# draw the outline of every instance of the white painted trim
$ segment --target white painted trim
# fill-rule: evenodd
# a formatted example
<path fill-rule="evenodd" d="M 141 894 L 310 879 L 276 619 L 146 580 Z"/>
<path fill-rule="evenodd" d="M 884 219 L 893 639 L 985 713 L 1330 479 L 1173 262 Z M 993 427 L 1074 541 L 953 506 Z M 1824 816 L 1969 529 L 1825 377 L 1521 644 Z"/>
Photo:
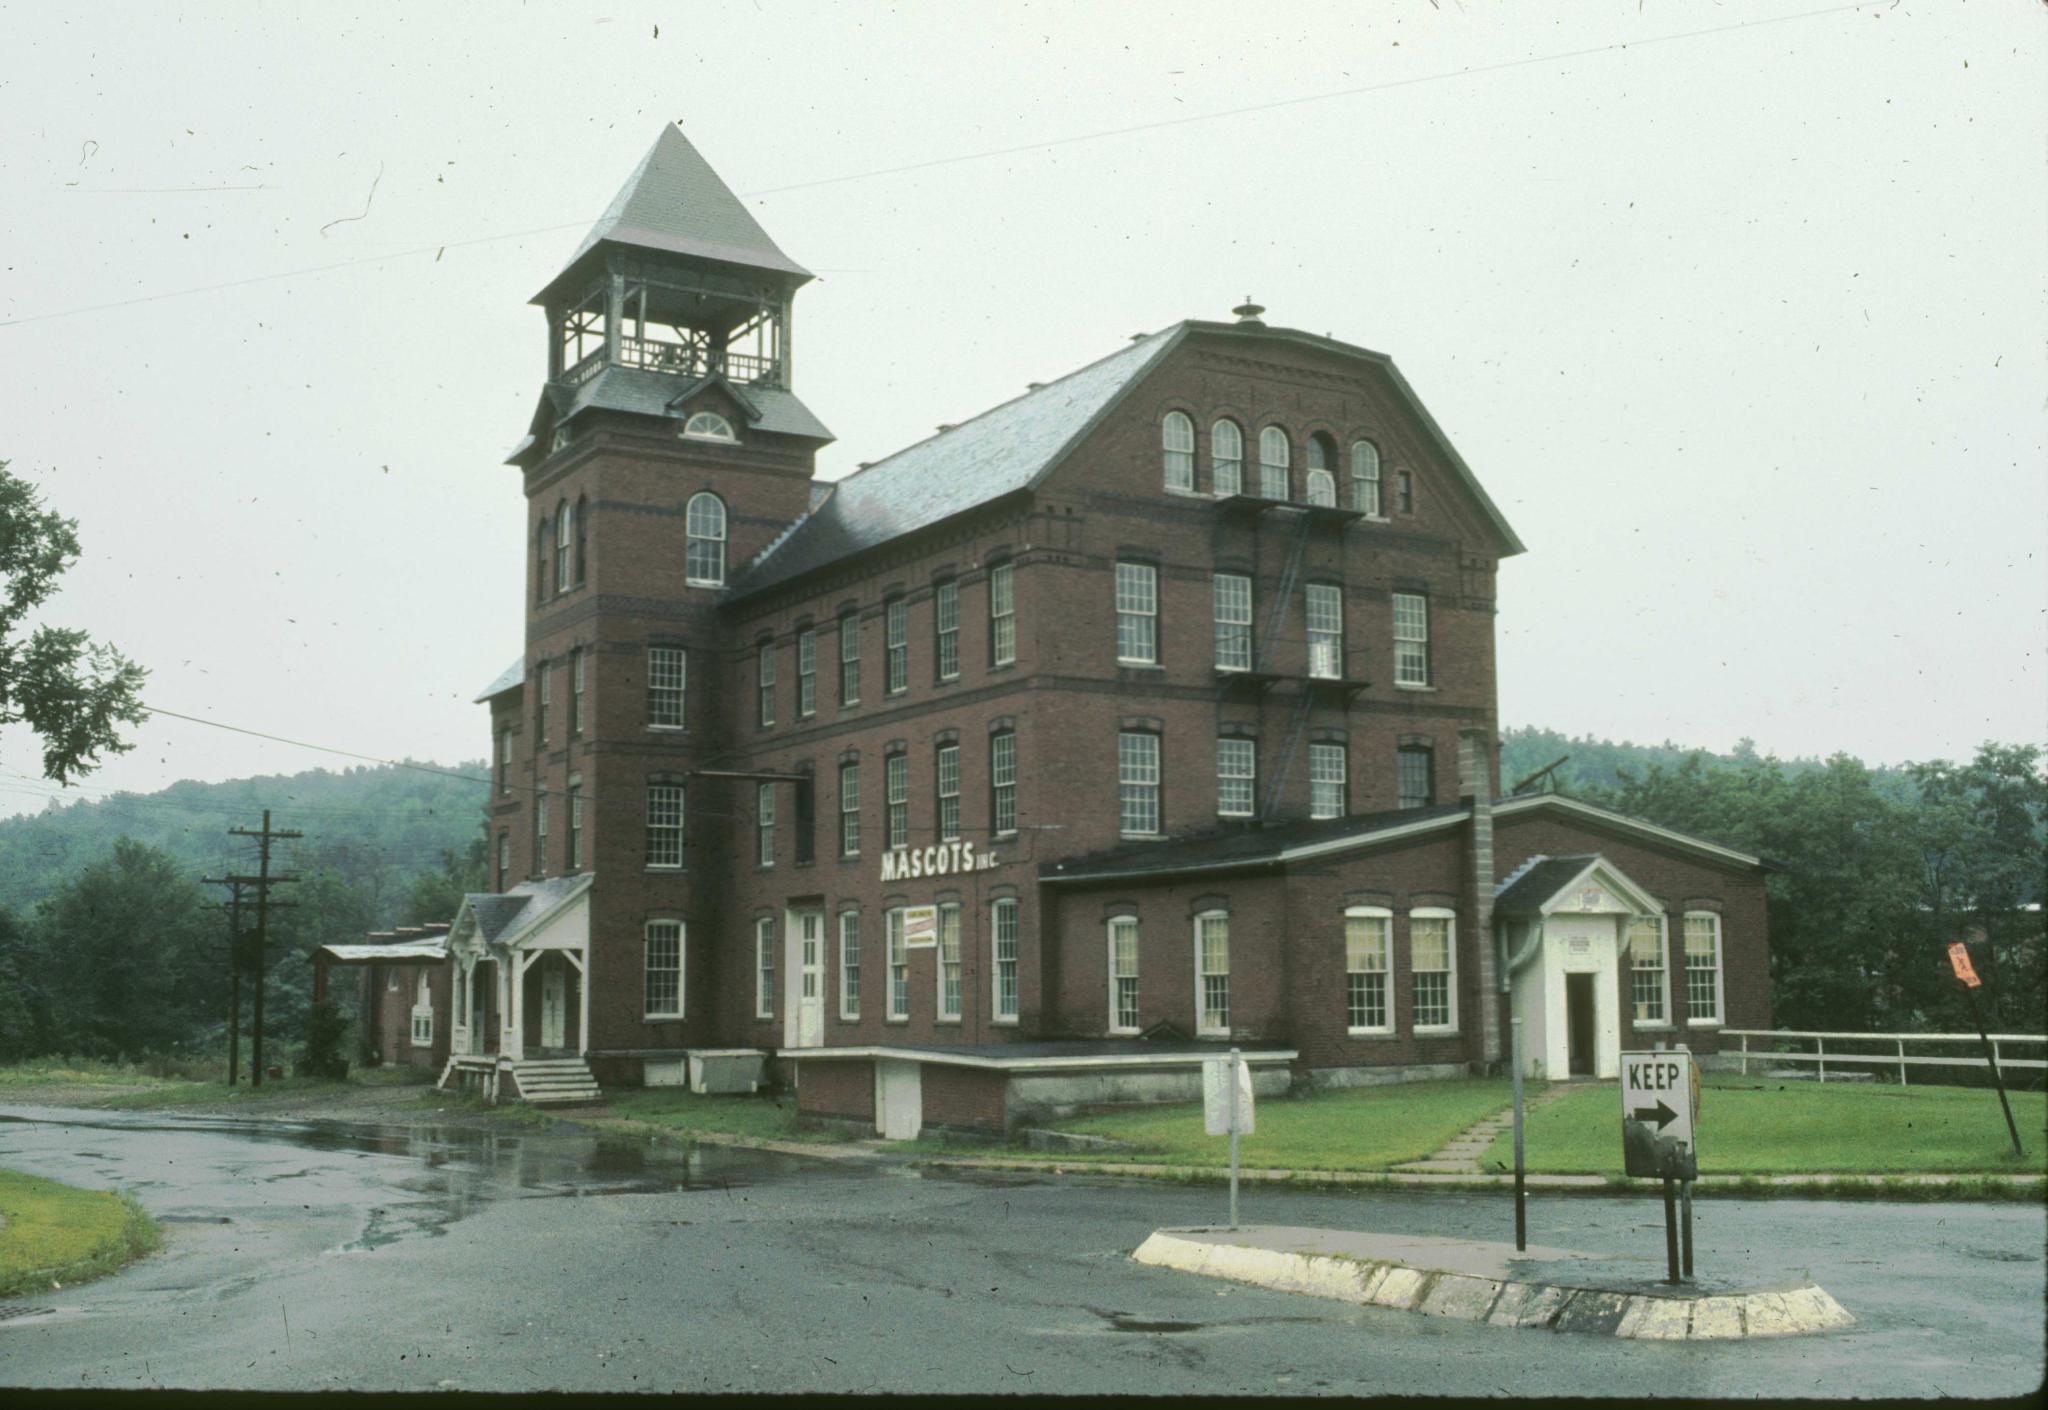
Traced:
<path fill-rule="evenodd" d="M 1017 897 L 998 897 L 988 904 L 990 1022 L 995 1025 L 1009 1027 L 1019 1024 L 1021 1013 L 1022 950 L 1021 903 Z M 998 932 L 997 913 L 1005 905 L 1014 912 L 1013 925 L 1016 955 L 1012 963 L 1016 966 L 1018 1012 L 1005 1015 L 1001 1009 L 1001 968 L 996 949 Z"/>
<path fill-rule="evenodd" d="M 906 1047 L 864 1046 L 805 1049 L 778 1053 L 778 1058 L 785 1061 L 875 1059 L 916 1061 L 933 1064 L 995 1070 L 1027 1072 L 1086 1070 L 1097 1068 L 1194 1067 L 1219 1055 L 1210 1053 L 1114 1055 L 1089 1057 L 991 1058 Z M 1299 1055 L 1295 1049 L 1241 1053 L 1245 1063 L 1268 1066 L 1295 1062 Z"/>
<path fill-rule="evenodd" d="M 1406 913 L 1411 925 L 1409 933 L 1411 986 L 1411 1032 L 1417 1036 L 1446 1036 L 1459 1034 L 1459 980 L 1457 914 L 1455 910 L 1441 907 L 1414 907 Z M 1411 923 L 1417 919 L 1441 919 L 1448 922 L 1446 935 L 1448 1023 L 1425 1025 L 1413 1022 L 1414 938 Z"/>
<path fill-rule="evenodd" d="M 1229 911 L 1220 909 L 1213 909 L 1196 914 L 1192 921 L 1194 993 L 1194 1030 L 1197 1036 L 1229 1037 L 1229 1024 L 1220 1028 L 1204 1025 L 1203 1020 L 1206 1008 L 1201 950 L 1202 922 L 1207 919 L 1222 918 L 1226 927 L 1226 955 L 1229 942 L 1228 927 Z M 1223 973 L 1227 980 L 1232 971 L 1225 969 Z"/>
<path fill-rule="evenodd" d="M 1107 997 L 1106 1030 L 1110 1035 L 1134 1035 L 1141 1030 L 1136 1026 L 1125 1027 L 1117 1025 L 1117 983 L 1114 928 L 1119 922 L 1128 921 L 1136 928 L 1140 925 L 1139 918 L 1134 914 L 1127 912 L 1107 917 L 1104 922 Z M 1142 997 L 1142 965 L 1140 965 L 1140 993 Z"/>
<path fill-rule="evenodd" d="M 1727 1006 L 1724 966 L 1725 938 L 1720 912 L 1706 910 L 1683 912 L 1679 945 L 1679 954 L 1688 972 L 1690 967 L 1684 940 L 1684 922 L 1696 916 L 1712 918 L 1714 924 L 1715 970 L 1715 1012 L 1711 1018 L 1693 1019 L 1690 1013 L 1689 984 L 1686 990 L 1688 1012 L 1685 1019 L 1686 1027 L 1719 1028 L 1725 1025 Z"/>
<path fill-rule="evenodd" d="M 687 923 L 682 916 L 674 914 L 658 914 L 648 916 L 642 921 L 642 1021 L 673 1021 L 682 1019 L 686 1012 L 687 958 Z M 672 1012 L 646 1012 L 647 947 L 649 942 L 648 927 L 656 923 L 663 924 L 674 923 L 677 927 L 677 953 L 678 957 L 676 1009 Z M 586 981 L 583 1007 L 587 1017 L 589 985 Z M 587 1047 L 587 1033 L 584 1042 Z"/>
<path fill-rule="evenodd" d="M 847 1013 L 845 1001 L 847 992 L 845 943 L 846 937 L 846 921 L 848 917 L 854 918 L 857 929 L 863 929 L 858 908 L 843 908 L 836 912 L 836 949 L 837 961 L 834 970 L 837 992 L 835 1010 L 840 1020 L 846 1022 L 858 1022 L 860 1016 L 857 1007 L 854 1013 Z M 860 938 L 862 968 L 865 973 L 868 954 L 868 937 L 863 933 Z M 856 986 L 855 1000 L 858 1005 L 861 996 Z"/>
<path fill-rule="evenodd" d="M 1567 893 L 1580 887 L 1594 871 L 1604 872 L 1612 890 L 1620 892 L 1636 907 L 1632 914 L 1664 914 L 1665 907 L 1624 873 L 1617 865 L 1596 854 L 1586 865 L 1567 882 L 1555 889 L 1538 908 L 1539 914 L 1546 917 L 1556 912 L 1560 901 Z M 1566 915 L 1595 914 L 1600 912 L 1567 911 Z"/>
<path fill-rule="evenodd" d="M 750 967 L 754 1001 L 753 1016 L 757 1019 L 772 1019 L 774 1015 L 772 988 L 768 1007 L 762 1008 L 761 962 L 764 935 L 763 926 L 767 927 L 768 951 L 772 961 L 774 953 L 773 937 L 776 928 L 772 917 L 755 917 L 752 963 Z"/>
<path fill-rule="evenodd" d="M 1390 1037 L 1395 1035 L 1396 996 L 1393 987 L 1393 911 L 1388 907 L 1358 905 L 1345 908 L 1343 915 L 1346 921 L 1352 918 L 1379 919 L 1386 921 L 1382 942 L 1383 972 L 1385 980 L 1386 1024 L 1379 1026 L 1354 1027 L 1349 1025 L 1349 969 L 1348 924 L 1342 937 L 1345 986 L 1343 997 L 1347 1022 L 1346 1033 L 1348 1037 Z"/>
<path fill-rule="evenodd" d="M 1536 808 L 1554 807 L 1603 821 L 1626 830 L 1657 837 L 1670 843 L 1750 867 L 1763 866 L 1759 858 L 1697 838 L 1556 794 L 1544 794 L 1503 800 L 1494 804 L 1495 816 L 1513 815 Z"/>

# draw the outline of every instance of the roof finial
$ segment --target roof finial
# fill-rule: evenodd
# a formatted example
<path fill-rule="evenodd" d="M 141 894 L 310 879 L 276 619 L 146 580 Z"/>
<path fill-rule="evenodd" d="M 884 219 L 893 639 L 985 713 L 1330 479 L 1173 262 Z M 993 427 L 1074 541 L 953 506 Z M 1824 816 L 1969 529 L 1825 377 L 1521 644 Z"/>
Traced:
<path fill-rule="evenodd" d="M 1248 293 L 1243 303 L 1232 310 L 1241 326 L 1262 327 L 1266 326 L 1259 316 L 1265 311 L 1263 306 L 1256 304 Z"/>

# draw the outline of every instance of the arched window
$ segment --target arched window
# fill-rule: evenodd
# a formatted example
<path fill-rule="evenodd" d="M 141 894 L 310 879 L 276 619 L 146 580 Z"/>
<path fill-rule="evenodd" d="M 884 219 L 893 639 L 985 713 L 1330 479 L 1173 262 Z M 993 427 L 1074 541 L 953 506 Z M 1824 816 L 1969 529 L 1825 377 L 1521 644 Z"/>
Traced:
<path fill-rule="evenodd" d="M 1333 469 L 1335 446 L 1325 434 L 1317 433 L 1310 437 L 1307 444 L 1307 466 L 1305 480 L 1305 496 L 1309 504 L 1333 507 L 1336 503 L 1335 483 Z"/>
<path fill-rule="evenodd" d="M 1168 490 L 1193 491 L 1195 487 L 1195 446 L 1193 421 L 1184 413 L 1178 410 L 1167 413 L 1162 422 L 1162 447 L 1164 483 Z"/>
<path fill-rule="evenodd" d="M 549 572 L 553 556 L 553 519 L 544 515 L 536 527 L 535 590 L 537 603 L 544 603 L 549 595 Z"/>
<path fill-rule="evenodd" d="M 1377 448 L 1369 441 L 1361 440 L 1354 443 L 1351 449 L 1351 467 L 1353 508 L 1368 515 L 1377 517 L 1381 514 L 1380 497 L 1380 457 Z"/>
<path fill-rule="evenodd" d="M 576 534 L 573 508 L 566 500 L 558 503 L 555 522 L 555 592 L 566 592 L 574 584 L 572 556 Z"/>
<path fill-rule="evenodd" d="M 726 441 L 736 441 L 736 434 L 730 422 L 723 416 L 713 412 L 701 411 L 688 416 L 682 434 L 688 437 Z"/>
<path fill-rule="evenodd" d="M 688 503 L 686 514 L 686 580 L 689 585 L 719 587 L 725 584 L 726 512 L 723 503 L 716 494 L 706 491 L 693 496 Z"/>
<path fill-rule="evenodd" d="M 575 510 L 574 580 L 580 586 L 586 581 L 587 561 L 586 556 L 588 497 L 579 495 Z"/>
<path fill-rule="evenodd" d="M 1268 426 L 1261 431 L 1259 445 L 1260 467 L 1260 496 L 1268 499 L 1285 500 L 1288 496 L 1290 450 L 1286 432 L 1277 426 Z"/>
<path fill-rule="evenodd" d="M 1242 432 L 1236 422 L 1222 418 L 1213 424 L 1211 434 L 1212 470 L 1212 489 L 1217 496 L 1236 495 L 1243 493 L 1243 473 L 1244 445 Z"/>

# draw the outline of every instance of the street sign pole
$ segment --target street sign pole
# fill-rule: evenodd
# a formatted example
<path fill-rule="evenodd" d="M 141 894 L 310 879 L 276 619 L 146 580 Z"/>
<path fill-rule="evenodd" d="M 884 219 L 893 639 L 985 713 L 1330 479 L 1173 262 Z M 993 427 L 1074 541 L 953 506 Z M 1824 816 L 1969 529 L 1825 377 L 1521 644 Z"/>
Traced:
<path fill-rule="evenodd" d="M 1513 1106 L 1514 1184 L 1516 1249 L 1526 1252 L 1526 1204 L 1524 1138 L 1523 1055 L 1523 1019 L 1516 1015 L 1511 1020 L 1511 1051 Z"/>
<path fill-rule="evenodd" d="M 1228 1079 L 1230 1164 L 1229 1209 L 1229 1226 L 1234 1232 L 1239 1226 L 1239 1163 L 1239 1125 L 1237 1105 L 1238 1076 L 1240 1056 L 1238 1048 L 1232 1047 L 1229 1053 Z"/>
<path fill-rule="evenodd" d="M 1674 1198 L 1675 1179 L 1668 1176 L 1663 1179 L 1663 1199 L 1668 1272 L 1666 1281 L 1675 1285 L 1681 1282 L 1676 1212 Z"/>
<path fill-rule="evenodd" d="M 1692 1205 L 1692 1180 L 1686 1180 L 1679 1183 L 1679 1192 L 1681 1223 L 1681 1270 L 1685 1279 L 1690 1280 L 1694 1273 Z"/>
<path fill-rule="evenodd" d="M 1955 976 L 1964 985 L 1971 1004 L 1973 1017 L 1978 1027 L 1987 1062 L 1993 1076 L 2015 1155 L 2023 1155 L 2023 1150 L 1996 1058 L 1976 995 L 1981 982 L 1974 969 L 1966 942 L 1957 941 L 1947 945 L 1948 953 Z"/>
<path fill-rule="evenodd" d="M 1683 1050 L 1621 1053 L 1621 1086 L 1625 1174 L 1633 1178 L 1657 1178 L 1662 1181 L 1668 1282 L 1678 1284 L 1692 1273 L 1691 1182 L 1697 1173 L 1696 1128 L 1698 1109 L 1697 1068 L 1693 1055 Z M 1684 1205 L 1683 1260 L 1681 1254 L 1680 1202 Z"/>

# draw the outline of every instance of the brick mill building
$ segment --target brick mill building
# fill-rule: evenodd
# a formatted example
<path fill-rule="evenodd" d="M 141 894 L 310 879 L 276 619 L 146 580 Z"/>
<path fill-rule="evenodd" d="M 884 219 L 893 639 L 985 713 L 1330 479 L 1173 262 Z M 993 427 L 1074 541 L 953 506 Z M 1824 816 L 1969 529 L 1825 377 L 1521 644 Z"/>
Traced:
<path fill-rule="evenodd" d="M 444 939 L 447 998 L 419 1033 L 448 1076 L 540 1098 L 600 1083 L 793 1084 L 803 1113 L 911 1136 L 924 1126 L 994 1130 L 1081 1103 L 1190 1094 L 1200 1059 L 1233 1042 L 1251 1053 L 1261 1089 L 1465 1073 L 1503 1064 L 1510 1013 L 1523 1016 L 1530 1074 L 1615 1073 L 1620 1049 L 1676 1041 L 1711 1053 L 1721 1026 L 1768 1026 L 1764 865 L 1755 857 L 1550 793 L 1500 796 L 1494 633 L 1497 566 L 1524 546 L 1388 356 L 1235 312 L 1235 322 L 1177 322 L 828 485 L 813 476 L 829 432 L 795 390 L 792 301 L 810 275 L 780 250 L 677 129 L 668 128 L 537 303 L 548 321 L 548 373 L 515 465 L 528 503 L 524 651 L 491 686 L 493 894 L 470 896 Z"/>

